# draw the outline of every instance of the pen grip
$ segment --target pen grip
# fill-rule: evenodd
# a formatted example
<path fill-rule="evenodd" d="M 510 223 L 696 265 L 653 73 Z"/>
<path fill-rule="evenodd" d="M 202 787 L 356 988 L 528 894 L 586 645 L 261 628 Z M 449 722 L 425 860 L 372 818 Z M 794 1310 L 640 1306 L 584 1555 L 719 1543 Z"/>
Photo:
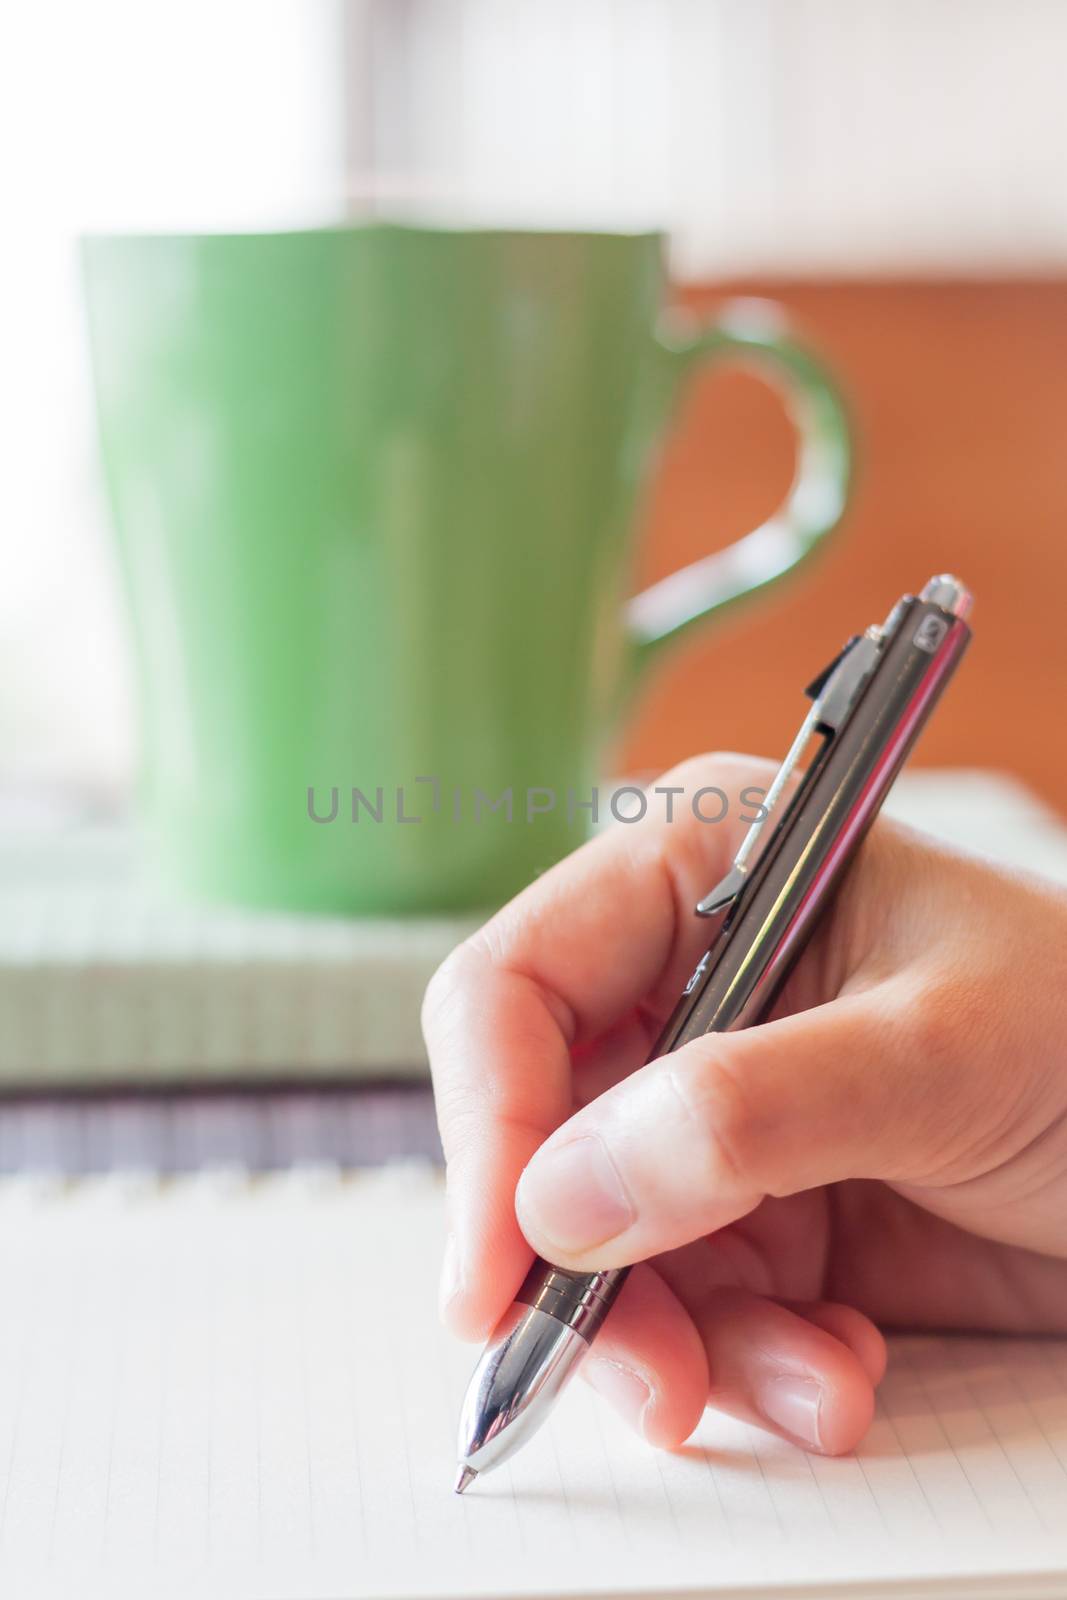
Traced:
<path fill-rule="evenodd" d="M 515 1298 L 516 1302 L 542 1311 L 579 1333 L 590 1344 L 610 1311 L 631 1269 L 627 1267 L 582 1273 L 555 1266 L 538 1257 L 534 1260 Z M 694 994 L 713 954 L 710 949 L 703 957 L 673 1013 L 658 1037 L 647 1059 L 649 1063 L 677 1049 L 704 1030 L 694 1023 L 695 1007 Z M 719 1031 L 714 1023 L 709 1031 Z"/>
<path fill-rule="evenodd" d="M 604 1322 L 629 1272 L 629 1268 L 583 1273 L 565 1270 L 536 1257 L 516 1296 L 516 1301 L 541 1311 L 573 1330 L 590 1343 Z"/>

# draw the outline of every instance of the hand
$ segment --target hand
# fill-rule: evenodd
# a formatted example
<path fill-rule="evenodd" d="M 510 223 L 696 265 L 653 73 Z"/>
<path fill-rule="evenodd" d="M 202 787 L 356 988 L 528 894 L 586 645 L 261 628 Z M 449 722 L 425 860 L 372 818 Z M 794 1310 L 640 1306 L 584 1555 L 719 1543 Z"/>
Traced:
<path fill-rule="evenodd" d="M 716 756 L 689 762 L 665 780 L 687 790 L 715 784 L 732 798 L 729 818 L 708 826 L 677 800 L 674 816 L 615 826 L 545 874 L 448 958 L 428 988 L 424 1016 L 446 1159 L 451 1230 L 442 1289 L 443 1318 L 460 1336 L 483 1339 L 510 1301 L 536 1251 L 558 1265 L 590 1270 L 638 1262 L 582 1371 L 655 1445 L 674 1446 L 690 1433 L 708 1404 L 766 1426 L 812 1449 L 835 1453 L 855 1446 L 869 1422 L 886 1355 L 878 1325 L 1067 1332 L 1067 893 L 993 867 L 882 820 L 873 829 L 767 1023 L 742 1032 L 707 1036 L 654 1063 L 642 1065 L 709 936 L 691 908 L 724 871 L 745 828 L 737 798 L 747 785 L 768 786 L 772 768 L 748 758 Z"/>

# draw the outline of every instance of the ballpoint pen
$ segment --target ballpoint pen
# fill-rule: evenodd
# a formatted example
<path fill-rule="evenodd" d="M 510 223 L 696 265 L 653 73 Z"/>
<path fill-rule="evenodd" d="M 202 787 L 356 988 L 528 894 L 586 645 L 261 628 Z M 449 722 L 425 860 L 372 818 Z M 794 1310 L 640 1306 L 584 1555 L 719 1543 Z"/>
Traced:
<path fill-rule="evenodd" d="M 944 575 L 930 579 L 918 597 L 904 595 L 884 622 L 853 638 L 805 691 L 813 702 L 724 879 L 697 904 L 696 915 L 722 919 L 648 1058 L 654 1060 L 705 1034 L 749 1027 L 766 1015 L 970 641 L 971 594 L 955 577 Z M 469 1386 L 460 1417 L 456 1493 L 515 1453 L 543 1422 L 611 1310 L 630 1268 L 581 1274 L 535 1259 L 512 1304 L 489 1339 Z M 821 740 L 790 798 L 786 792 L 813 739 Z M 755 849 L 770 821 L 775 825 L 756 859 Z"/>

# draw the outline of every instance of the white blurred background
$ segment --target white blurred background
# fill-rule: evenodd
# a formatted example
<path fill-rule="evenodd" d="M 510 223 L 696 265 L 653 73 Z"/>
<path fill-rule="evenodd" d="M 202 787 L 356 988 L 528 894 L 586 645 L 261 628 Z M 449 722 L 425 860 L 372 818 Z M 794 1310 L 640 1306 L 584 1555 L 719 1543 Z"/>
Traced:
<path fill-rule="evenodd" d="M 1063 0 L 346 0 L 23 0 L 0 11 L 0 491 L 4 560 L 0 583 L 0 775 L 116 788 L 126 781 L 132 746 L 122 638 L 97 469 L 74 243 L 84 228 L 244 228 L 334 221 L 372 208 L 494 223 L 667 227 L 678 274 L 706 279 L 747 272 L 829 276 L 1062 274 L 1067 262 L 1067 5 Z"/>

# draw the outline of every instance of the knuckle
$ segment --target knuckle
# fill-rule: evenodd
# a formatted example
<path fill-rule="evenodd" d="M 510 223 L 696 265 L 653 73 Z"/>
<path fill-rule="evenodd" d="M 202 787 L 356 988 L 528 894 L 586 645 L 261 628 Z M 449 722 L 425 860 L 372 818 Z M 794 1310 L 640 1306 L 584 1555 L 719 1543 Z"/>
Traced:
<path fill-rule="evenodd" d="M 435 1106 L 438 1125 L 446 1160 L 451 1164 L 461 1152 L 476 1143 L 483 1121 L 482 1111 L 468 1086 L 461 1080 L 435 1085 Z"/>
<path fill-rule="evenodd" d="M 990 1075 L 975 1068 L 989 1053 L 990 1040 L 1001 1025 L 992 993 L 978 975 L 952 965 L 924 985 L 907 1006 L 903 1037 L 908 1058 L 902 1063 L 898 1083 L 905 1124 L 916 1134 L 904 1165 L 908 1176 L 918 1160 L 924 1179 L 948 1184 L 966 1180 L 996 1165 L 1004 1142 L 1010 1143 L 1018 1113 L 1019 1075 L 1014 1073 Z"/>
<path fill-rule="evenodd" d="M 433 1040 L 467 989 L 474 975 L 473 969 L 484 964 L 475 943 L 476 935 L 463 941 L 455 947 L 433 973 L 424 992 L 421 1009 L 421 1025 L 428 1047 L 432 1047 Z"/>
<path fill-rule="evenodd" d="M 773 775 L 775 769 L 772 763 L 762 758 L 738 752 L 717 750 L 702 753 L 688 758 L 673 767 L 659 779 L 660 783 L 672 783 L 689 791 L 711 784 L 726 787 L 737 788 Z"/>
<path fill-rule="evenodd" d="M 978 1040 L 994 1025 L 990 997 L 981 981 L 960 966 L 948 966 L 940 973 L 935 981 L 925 981 L 907 1006 L 907 1039 L 910 1055 L 924 1073 L 936 1073 L 943 1084 L 964 1054 L 970 1054 Z"/>
<path fill-rule="evenodd" d="M 668 1068 L 670 1084 L 686 1118 L 696 1131 L 707 1183 L 716 1186 L 726 1185 L 736 1192 L 747 1193 L 759 1185 L 755 1181 L 756 1142 L 753 1136 L 753 1119 L 738 1076 L 729 1064 L 725 1053 L 715 1049 L 693 1052 L 686 1060 L 680 1055 Z"/>

